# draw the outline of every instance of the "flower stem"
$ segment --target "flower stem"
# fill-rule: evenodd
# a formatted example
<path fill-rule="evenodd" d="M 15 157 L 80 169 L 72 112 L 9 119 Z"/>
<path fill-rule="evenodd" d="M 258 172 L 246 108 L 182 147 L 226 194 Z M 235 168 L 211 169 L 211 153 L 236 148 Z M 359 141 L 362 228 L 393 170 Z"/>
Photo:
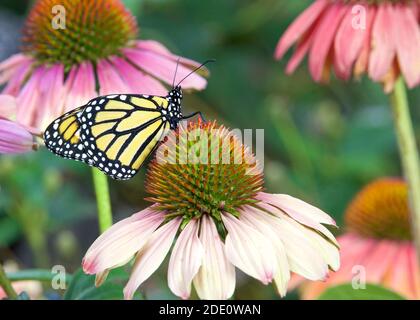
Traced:
<path fill-rule="evenodd" d="M 406 90 L 404 82 L 401 77 L 396 83 L 393 91 L 390 96 L 391 104 L 393 108 L 395 130 L 396 130 L 397 137 L 404 176 L 409 188 L 409 199 L 411 210 L 411 219 L 412 231 L 417 251 L 417 255 L 420 262 L 420 166 L 419 155 L 415 139 L 413 127 L 411 120 Z"/>
<path fill-rule="evenodd" d="M 92 168 L 92 173 L 97 202 L 98 212 L 99 230 L 100 228 L 101 233 L 103 232 L 112 225 L 112 215 L 110 197 L 107 176 L 99 170 L 95 168 Z"/>
<path fill-rule="evenodd" d="M 18 297 L 17 293 L 16 292 L 12 286 L 10 281 L 7 277 L 3 267 L 1 263 L 0 266 L 0 287 L 2 287 L 4 291 L 7 295 L 9 299 L 17 299 Z"/>

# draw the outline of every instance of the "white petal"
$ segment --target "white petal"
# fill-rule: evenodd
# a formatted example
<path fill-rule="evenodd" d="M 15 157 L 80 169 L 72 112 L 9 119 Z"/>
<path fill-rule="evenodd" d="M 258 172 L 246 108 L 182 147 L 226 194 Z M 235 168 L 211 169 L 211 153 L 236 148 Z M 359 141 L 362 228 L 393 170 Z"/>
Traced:
<path fill-rule="evenodd" d="M 268 224 L 266 220 L 259 218 L 260 214 L 267 214 L 267 213 L 259 211 L 259 214 L 256 214 L 257 209 L 250 206 L 245 206 L 241 212 L 240 220 L 248 224 L 249 226 L 253 227 L 266 236 L 272 244 L 275 250 L 277 265 L 276 271 L 274 275 L 274 279 L 278 292 L 281 296 L 285 296 L 287 289 L 288 282 L 290 279 L 290 271 L 289 267 L 288 260 L 285 249 L 281 239 L 278 234 L 277 230 L 269 222 Z"/>
<path fill-rule="evenodd" d="M 266 284 L 270 283 L 272 280 L 276 270 L 276 256 L 274 248 L 267 237 L 254 228 L 249 226 L 245 223 L 234 217 L 230 214 L 227 213 L 222 215 L 223 222 L 228 232 L 225 241 L 225 248 L 227 257 L 233 264 L 244 272 Z"/>
<path fill-rule="evenodd" d="M 257 199 L 264 201 L 257 204 L 259 206 L 276 215 L 282 216 L 286 214 L 300 223 L 319 231 L 337 245 L 338 244 L 334 236 L 323 224 L 327 224 L 336 226 L 335 221 L 327 214 L 321 210 L 301 200 L 287 195 L 277 194 L 273 194 L 273 195 L 260 192 L 257 196 Z"/>
<path fill-rule="evenodd" d="M 201 219 L 202 221 L 200 235 L 200 239 L 204 249 L 203 261 L 200 269 L 194 279 L 194 285 L 198 295 L 201 299 L 214 300 L 227 299 L 232 296 L 235 288 L 235 268 L 227 259 L 223 242 L 220 238 L 215 225 L 211 218 L 205 215 Z"/>
<path fill-rule="evenodd" d="M 164 221 L 164 214 L 161 212 L 157 212 L 150 209 L 146 209 L 134 215 L 115 224 L 96 239 L 96 240 L 88 250 L 83 260 L 83 270 L 89 274 L 95 274 L 115 267 L 123 264 L 129 261 L 133 257 L 135 253 L 141 249 L 155 229 Z"/>
<path fill-rule="evenodd" d="M 191 284 L 192 280 L 197 273 L 201 265 L 204 252 L 203 247 L 198 237 L 198 229 L 199 225 L 196 220 L 191 220 L 181 233 L 175 244 L 170 258 L 168 272 L 168 283 L 169 287 L 173 293 L 182 298 L 185 299 L 189 298 L 191 289 Z"/>
<path fill-rule="evenodd" d="M 178 229 L 181 222 L 181 218 L 177 218 L 170 221 L 156 230 L 138 254 L 136 258 L 130 278 L 124 290 L 124 295 L 125 299 L 132 299 L 133 296 L 138 287 L 153 274 L 163 261 L 170 249 Z"/>

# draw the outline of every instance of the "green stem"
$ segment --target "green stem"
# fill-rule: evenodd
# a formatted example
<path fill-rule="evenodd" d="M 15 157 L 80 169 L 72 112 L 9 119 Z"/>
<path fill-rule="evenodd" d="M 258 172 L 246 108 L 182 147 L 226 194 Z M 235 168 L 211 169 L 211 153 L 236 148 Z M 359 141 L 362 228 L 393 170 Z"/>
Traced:
<path fill-rule="evenodd" d="M 8 278 L 10 282 L 19 281 L 32 280 L 46 282 L 51 282 L 57 275 L 57 274 L 45 269 L 29 269 L 25 270 L 17 271 L 15 272 L 7 273 L 7 278 Z M 73 276 L 70 274 L 66 274 L 66 278 L 65 279 L 66 283 L 69 283 L 72 279 Z"/>
<path fill-rule="evenodd" d="M 101 232 L 102 233 L 112 225 L 112 217 L 111 204 L 107 176 L 99 170 L 95 168 L 92 168 L 92 173 L 97 202 L 99 227 Z"/>
<path fill-rule="evenodd" d="M 1 263 L 0 266 L 0 288 L 1 286 L 9 299 L 16 299 L 19 297 L 18 296 L 16 292 L 12 286 L 10 281 L 7 277 L 3 267 Z"/>
<path fill-rule="evenodd" d="M 420 168 L 419 155 L 415 139 L 415 136 L 411 120 L 405 84 L 401 77 L 396 83 L 393 91 L 390 96 L 393 109 L 395 127 L 404 176 L 409 188 L 409 200 L 411 211 L 412 232 L 417 251 L 417 255 L 420 262 Z"/>

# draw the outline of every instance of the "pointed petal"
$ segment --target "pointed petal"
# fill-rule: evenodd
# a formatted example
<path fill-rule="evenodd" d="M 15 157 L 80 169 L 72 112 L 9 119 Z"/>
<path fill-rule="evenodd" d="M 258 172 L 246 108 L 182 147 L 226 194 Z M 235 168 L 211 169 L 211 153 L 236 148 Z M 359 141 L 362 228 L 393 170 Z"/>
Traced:
<path fill-rule="evenodd" d="M 195 220 L 191 220 L 181 233 L 175 244 L 170 258 L 168 272 L 168 285 L 172 292 L 183 299 L 188 299 L 191 291 L 191 283 L 194 277 L 197 273 L 202 263 L 204 251 L 203 247 L 198 237 L 199 223 Z"/>
<path fill-rule="evenodd" d="M 125 56 L 133 63 L 147 73 L 168 84 L 172 85 L 173 80 L 177 63 L 176 61 L 167 58 L 148 50 L 140 50 L 128 48 L 124 50 Z M 197 73 L 193 73 L 185 79 L 182 83 L 183 88 L 201 90 L 207 86 L 207 81 Z M 183 65 L 179 65 L 176 75 L 175 84 L 176 84 L 182 79 L 189 74 L 192 70 Z"/>
<path fill-rule="evenodd" d="M 395 42 L 398 58 L 399 66 L 409 87 L 412 88 L 420 84 L 420 27 L 418 21 L 417 21 L 412 8 L 405 5 L 398 5 L 394 7 L 394 14 L 393 21 L 395 21 L 395 28 L 393 28 Z"/>
<path fill-rule="evenodd" d="M 204 253 L 202 265 L 194 279 L 194 285 L 200 299 L 213 300 L 227 299 L 232 296 L 235 288 L 235 268 L 227 259 L 223 242 L 220 238 L 214 223 L 206 214 L 200 219 L 202 220 L 200 238 L 204 248 Z"/>
<path fill-rule="evenodd" d="M 15 122 L 3 119 L 0 119 L 0 154 L 14 154 L 27 152 L 32 150 L 34 145 L 33 138 L 31 134 L 22 126 Z"/>
<path fill-rule="evenodd" d="M 329 2 L 325 0 L 316 1 L 304 11 L 300 15 L 288 28 L 279 41 L 275 50 L 275 59 L 281 59 L 286 52 L 314 23 L 318 19 L 329 4 Z"/>
<path fill-rule="evenodd" d="M 369 74 L 372 79 L 376 81 L 381 81 L 383 77 L 387 74 L 391 67 L 395 56 L 395 45 L 392 34 L 390 31 L 395 27 L 394 24 L 391 5 L 387 3 L 380 5 L 377 12 L 373 26 L 372 33 L 371 48 L 371 52 L 369 60 Z"/>
<path fill-rule="evenodd" d="M 99 83 L 99 91 L 100 95 L 105 95 L 119 93 L 129 93 L 130 89 L 126 84 L 121 78 L 117 71 L 111 63 L 104 59 L 103 59 L 98 62 L 97 71 Z"/>
<path fill-rule="evenodd" d="M 276 255 L 275 250 L 267 237 L 252 227 L 229 214 L 223 214 L 222 217 L 223 222 L 228 232 L 225 241 L 226 254 L 231 263 L 249 275 L 259 280 L 264 284 L 267 284 L 271 282 L 276 271 Z"/>
<path fill-rule="evenodd" d="M 132 258 L 134 254 L 140 250 L 147 241 L 153 232 L 164 220 L 164 214 L 148 208 L 138 213 L 115 224 L 105 232 L 99 236 L 88 250 L 83 260 L 83 269 L 85 273 L 92 274 L 98 273 L 115 267 L 125 263 Z"/>
<path fill-rule="evenodd" d="M 77 107 L 85 104 L 91 99 L 97 96 L 96 88 L 96 84 L 93 67 L 90 62 L 84 62 L 77 66 L 73 67 L 70 71 L 65 82 L 65 96 L 66 94 L 65 111 L 69 111 Z"/>
<path fill-rule="evenodd" d="M 349 9 L 349 7 L 335 2 L 327 11 L 318 25 L 309 54 L 309 70 L 314 80 L 318 82 L 325 80 L 325 71 L 328 66 L 328 60 L 336 33 L 338 27 L 341 22 L 344 15 Z"/>
<path fill-rule="evenodd" d="M 10 95 L 0 94 L 0 118 L 2 118 L 10 120 L 14 120 L 16 116 L 16 112 L 17 106 L 15 97 L 14 97 Z"/>
<path fill-rule="evenodd" d="M 124 290 L 124 299 L 132 299 L 133 296 L 138 287 L 153 274 L 162 263 L 170 249 L 181 222 L 181 218 L 175 218 L 157 229 L 152 235 L 145 245 L 137 255 L 130 278 Z"/>

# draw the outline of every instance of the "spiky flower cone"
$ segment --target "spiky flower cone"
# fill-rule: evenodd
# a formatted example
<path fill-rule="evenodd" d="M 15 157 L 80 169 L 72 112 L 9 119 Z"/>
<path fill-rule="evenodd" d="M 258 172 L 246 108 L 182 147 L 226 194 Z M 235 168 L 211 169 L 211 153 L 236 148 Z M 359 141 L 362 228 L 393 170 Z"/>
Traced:
<path fill-rule="evenodd" d="M 323 224 L 334 224 L 333 220 L 322 211 L 298 199 L 282 194 L 268 194 L 261 191 L 263 187 L 263 175 L 254 155 L 233 132 L 213 122 L 198 122 L 178 127 L 177 131 L 171 131 L 156 153 L 156 157 L 149 166 L 146 182 L 152 206 L 116 224 L 98 238 L 85 255 L 83 266 L 85 273 L 96 274 L 100 283 L 108 270 L 126 262 L 136 253 L 132 274 L 124 292 L 126 298 L 131 299 L 137 289 L 161 264 L 175 241 L 169 261 L 168 284 L 173 293 L 185 299 L 190 296 L 192 283 L 201 299 L 226 299 L 232 296 L 235 288 L 235 267 L 265 284 L 274 281 L 280 295 L 285 295 L 291 270 L 311 280 L 324 279 L 330 269 L 337 270 L 339 266 L 339 257 L 335 238 Z"/>

